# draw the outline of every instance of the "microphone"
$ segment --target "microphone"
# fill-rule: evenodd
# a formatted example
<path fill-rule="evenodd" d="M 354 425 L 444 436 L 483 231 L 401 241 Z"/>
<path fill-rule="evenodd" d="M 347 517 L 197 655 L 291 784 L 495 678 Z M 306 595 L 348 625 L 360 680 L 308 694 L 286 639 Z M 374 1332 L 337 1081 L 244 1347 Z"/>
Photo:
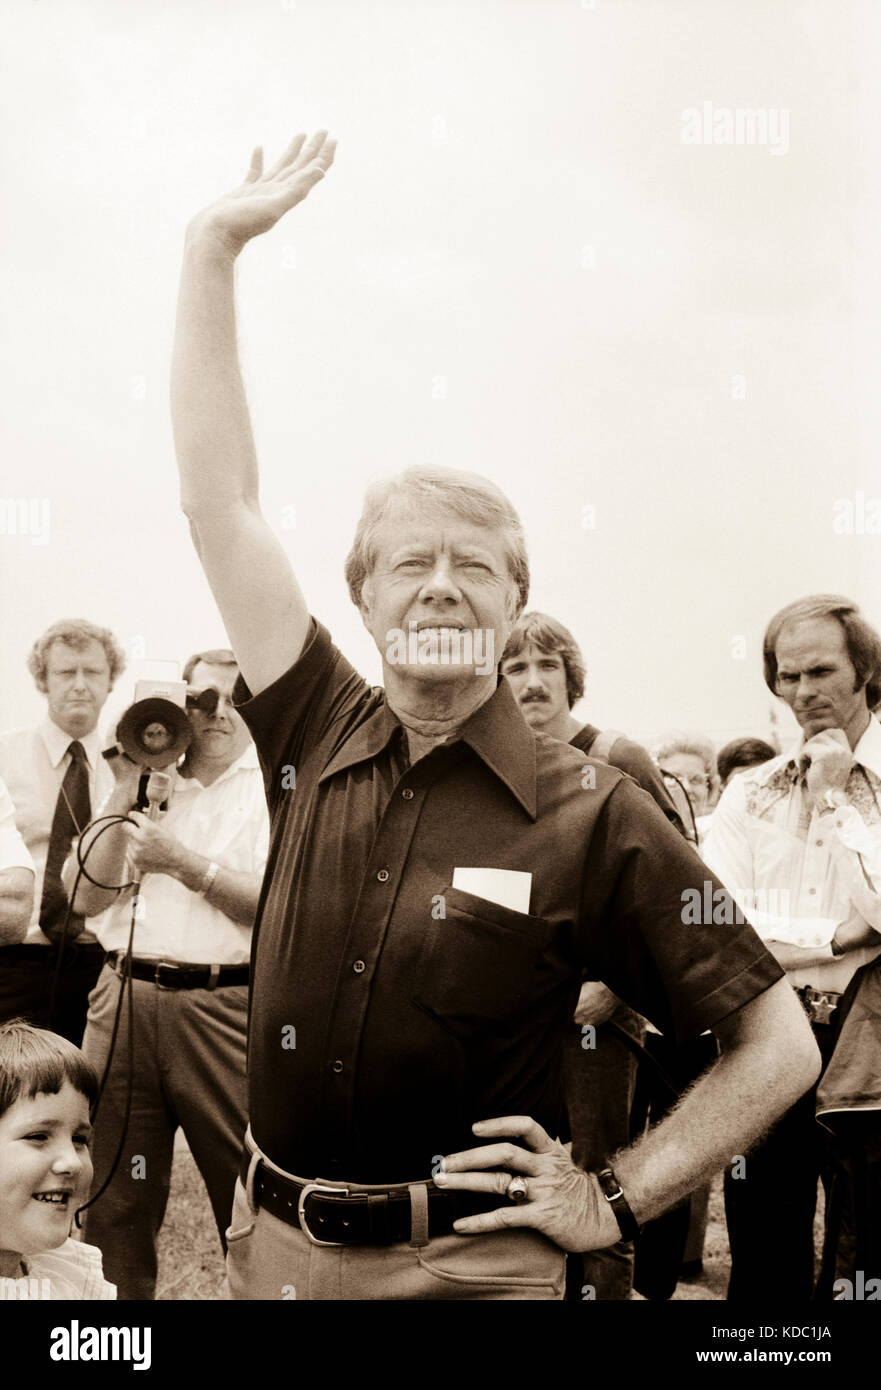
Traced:
<path fill-rule="evenodd" d="M 148 804 L 148 817 L 152 820 L 158 820 L 162 803 L 167 800 L 170 791 L 172 779 L 171 774 L 154 769 L 150 771 L 147 781 L 145 793 Z"/>

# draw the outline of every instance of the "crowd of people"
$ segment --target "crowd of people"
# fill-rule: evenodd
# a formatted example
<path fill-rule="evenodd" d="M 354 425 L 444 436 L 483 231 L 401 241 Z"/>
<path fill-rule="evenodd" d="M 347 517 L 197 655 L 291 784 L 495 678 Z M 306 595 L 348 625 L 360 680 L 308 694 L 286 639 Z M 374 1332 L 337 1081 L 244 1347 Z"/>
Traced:
<path fill-rule="evenodd" d="M 850 600 L 826 594 L 795 600 L 770 620 L 764 642 L 764 681 L 791 708 L 803 736 L 791 752 L 745 738 L 719 751 L 703 737 L 670 736 L 651 754 L 620 732 L 583 723 L 571 711 L 584 692 L 585 665 L 574 636 L 551 615 L 526 611 L 530 577 L 523 528 L 508 498 L 488 479 L 443 468 L 415 468 L 370 488 L 344 568 L 351 596 L 382 657 L 383 687 L 368 686 L 310 612 L 286 555 L 259 510 L 256 459 L 237 357 L 233 267 L 240 249 L 299 203 L 331 167 L 333 141 L 300 135 L 266 174 L 258 151 L 242 186 L 195 217 L 187 235 L 173 364 L 172 409 L 185 512 L 232 647 L 195 653 L 184 666 L 191 742 L 157 798 L 148 767 L 99 737 L 100 711 L 123 665 L 110 631 L 82 620 L 58 622 L 36 641 L 28 664 L 48 707 L 41 724 L 0 738 L 0 1286 L 9 1291 L 47 1280 L 51 1296 L 152 1298 L 176 1129 L 183 1129 L 210 1195 L 233 1299 L 563 1299 L 628 1299 L 634 1286 L 663 1298 L 699 1259 L 708 1181 L 724 1170 L 733 1300 L 826 1299 L 881 1275 L 881 728 L 881 639 Z M 823 1265 L 815 1281 L 813 1225 L 819 1178 L 826 1189 Z"/>

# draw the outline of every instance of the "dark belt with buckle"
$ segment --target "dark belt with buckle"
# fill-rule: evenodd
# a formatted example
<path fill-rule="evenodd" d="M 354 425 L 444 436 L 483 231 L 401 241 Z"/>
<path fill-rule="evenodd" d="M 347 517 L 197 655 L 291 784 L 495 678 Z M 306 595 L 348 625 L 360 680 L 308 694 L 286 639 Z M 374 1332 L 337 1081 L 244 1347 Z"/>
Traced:
<path fill-rule="evenodd" d="M 406 1186 L 349 1193 L 345 1186 L 335 1187 L 317 1182 L 305 1182 L 281 1175 L 258 1159 L 253 1188 L 255 1204 L 290 1225 L 298 1226 L 315 1245 L 382 1245 L 411 1242 L 411 1193 Z M 427 1180 L 428 1238 L 451 1233 L 454 1220 L 498 1208 L 503 1203 L 499 1195 L 457 1191 L 442 1191 Z M 245 1150 L 239 1172 L 240 1181 L 246 1186 L 252 1154 Z"/>
<path fill-rule="evenodd" d="M 191 989 L 199 988 L 210 989 L 228 986 L 249 984 L 249 965 L 205 965 L 134 958 L 130 961 L 132 978 L 152 983 L 162 990 Z M 125 966 L 125 952 L 115 951 L 108 954 L 107 963 L 121 976 Z"/>
<path fill-rule="evenodd" d="M 840 992 L 818 990 L 810 986 L 803 986 L 795 990 L 812 1024 L 830 1024 L 838 1008 L 842 996 Z"/>

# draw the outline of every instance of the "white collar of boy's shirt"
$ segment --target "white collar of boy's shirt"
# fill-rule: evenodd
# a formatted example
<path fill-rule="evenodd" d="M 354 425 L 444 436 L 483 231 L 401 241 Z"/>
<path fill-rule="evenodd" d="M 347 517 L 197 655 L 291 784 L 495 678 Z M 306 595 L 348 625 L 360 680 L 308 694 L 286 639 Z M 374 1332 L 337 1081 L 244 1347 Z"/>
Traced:
<path fill-rule="evenodd" d="M 95 770 L 101 750 L 101 740 L 97 724 L 91 732 L 77 739 L 57 726 L 48 716 L 38 727 L 39 732 L 53 768 L 57 768 L 73 741 L 78 741 L 84 749 L 90 768 Z"/>
<path fill-rule="evenodd" d="M 853 750 L 853 761 L 860 764 L 881 779 L 881 724 L 875 716 L 870 714 L 868 726 Z M 797 768 L 806 741 L 803 736 L 789 756 L 767 765 L 768 769 L 791 766 Z"/>
<path fill-rule="evenodd" d="M 204 784 L 194 776 L 187 777 L 182 775 L 179 766 L 176 770 L 176 775 L 173 791 L 177 792 L 187 789 L 200 791 L 212 788 L 235 775 L 238 771 L 247 770 L 259 770 L 259 762 L 256 748 L 253 741 L 249 741 L 248 745 L 240 756 L 215 779 L 210 784 Z"/>

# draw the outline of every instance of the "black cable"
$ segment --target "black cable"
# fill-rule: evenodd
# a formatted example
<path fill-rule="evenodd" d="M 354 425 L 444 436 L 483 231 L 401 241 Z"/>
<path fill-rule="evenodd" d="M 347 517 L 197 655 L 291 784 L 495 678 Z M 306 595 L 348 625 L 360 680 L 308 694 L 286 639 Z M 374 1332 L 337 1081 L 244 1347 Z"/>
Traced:
<path fill-rule="evenodd" d="M 134 1019 L 132 963 L 134 931 L 138 908 L 140 883 L 135 883 L 129 934 L 108 1054 L 91 1118 L 91 1123 L 95 1123 L 115 1051 L 124 997 L 128 995 L 128 1065 L 125 1109 L 118 1147 L 107 1175 L 98 1191 L 75 1212 L 75 1224 L 81 1229 L 80 1215 L 98 1200 L 107 1189 L 119 1166 L 127 1134 L 132 1109 L 134 1069 Z"/>
<path fill-rule="evenodd" d="M 134 1054 L 133 1041 L 134 1033 L 133 981 L 131 969 L 134 932 L 139 902 L 140 880 L 118 885 L 108 885 L 92 877 L 86 867 L 86 860 L 103 834 L 115 825 L 127 823 L 138 827 L 129 815 L 111 814 L 94 818 L 85 828 L 76 845 L 78 871 L 70 894 L 58 944 L 58 951 L 51 989 L 47 1027 L 51 1024 L 66 939 L 78 888 L 82 877 L 98 888 L 117 893 L 130 887 L 134 888 L 130 926 L 117 1004 L 108 1053 L 90 1118 L 95 1123 L 108 1078 L 116 1046 L 124 997 L 128 994 L 129 1018 L 128 1045 L 128 1071 L 124 1119 L 118 1147 L 107 1176 L 98 1191 L 75 1212 L 74 1220 L 78 1229 L 82 1227 L 81 1213 L 97 1201 L 109 1185 L 119 1165 L 129 1125 L 133 1098 Z M 88 831 L 98 825 L 103 825 L 92 837 L 83 853 L 83 841 Z"/>
<path fill-rule="evenodd" d="M 693 806 L 691 798 L 685 783 L 675 774 L 669 771 L 661 770 L 661 774 L 664 779 L 669 779 L 675 782 L 684 794 L 688 807 L 693 829 L 695 845 L 697 847 L 699 843 L 699 838 Z"/>
<path fill-rule="evenodd" d="M 93 885 L 109 891 L 119 891 L 132 885 L 105 885 L 92 878 L 85 868 L 85 862 L 101 835 L 111 827 L 108 823 L 92 838 L 84 857 L 82 853 L 82 838 L 93 827 L 103 822 L 136 824 L 127 816 L 116 814 L 97 817 L 85 827 L 77 843 L 76 851 L 79 868 L 69 898 L 57 945 L 57 950 L 50 992 L 46 1028 L 51 1030 L 62 964 L 74 903 L 81 878 L 85 876 Z"/>

